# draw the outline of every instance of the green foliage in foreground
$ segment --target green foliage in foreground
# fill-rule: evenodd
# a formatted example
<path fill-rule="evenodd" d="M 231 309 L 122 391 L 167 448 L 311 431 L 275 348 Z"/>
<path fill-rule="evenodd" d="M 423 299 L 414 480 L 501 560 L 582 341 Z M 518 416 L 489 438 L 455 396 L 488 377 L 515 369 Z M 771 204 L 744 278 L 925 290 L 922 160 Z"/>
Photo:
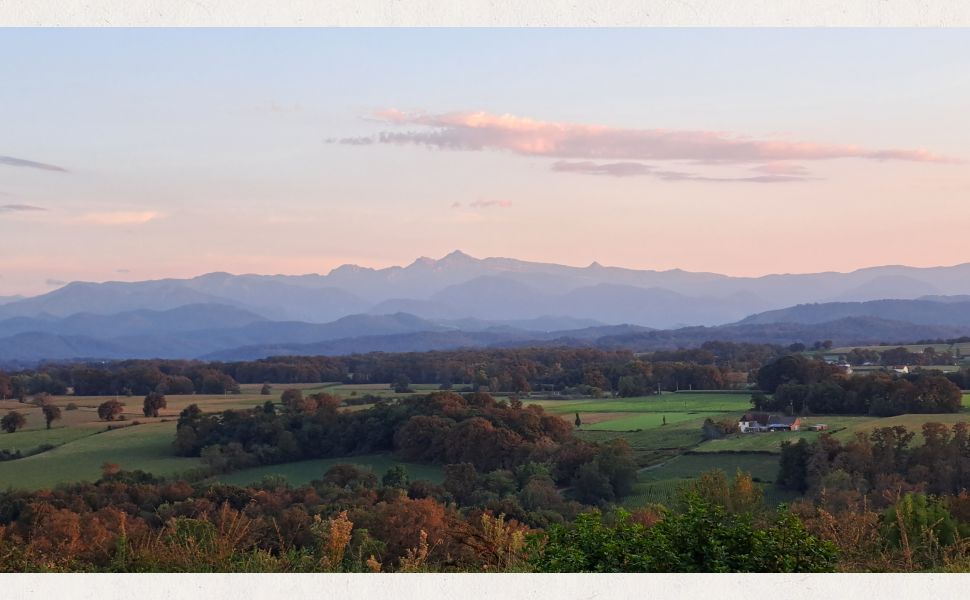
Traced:
<path fill-rule="evenodd" d="M 695 494 L 686 496 L 684 512 L 665 515 L 663 519 L 649 527 L 633 521 L 627 512 L 618 509 L 613 524 L 605 524 L 600 513 L 587 513 L 579 516 L 572 527 L 554 525 L 548 529 L 545 543 L 534 537 L 530 554 L 532 567 L 539 572 L 832 572 L 836 566 L 836 550 L 832 544 L 818 539 L 808 533 L 799 519 L 787 511 L 782 511 L 771 525 L 757 526 L 750 514 L 730 515 L 722 508 L 703 501 Z"/>

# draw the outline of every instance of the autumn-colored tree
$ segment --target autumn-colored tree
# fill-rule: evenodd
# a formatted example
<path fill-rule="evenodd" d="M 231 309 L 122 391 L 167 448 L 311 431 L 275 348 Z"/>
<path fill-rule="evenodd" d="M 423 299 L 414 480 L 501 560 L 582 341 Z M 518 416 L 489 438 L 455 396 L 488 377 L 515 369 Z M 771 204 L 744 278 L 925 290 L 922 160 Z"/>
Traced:
<path fill-rule="evenodd" d="M 754 484 L 750 474 L 738 470 L 732 482 L 723 471 L 717 468 L 703 473 L 698 478 L 685 485 L 680 494 L 679 502 L 684 503 L 692 496 L 701 498 L 705 502 L 718 506 L 732 514 L 739 514 L 760 512 L 765 510 L 762 490 Z"/>
<path fill-rule="evenodd" d="M 26 419 L 24 415 L 16 411 L 9 411 L 0 421 L 0 426 L 6 433 L 13 433 L 20 429 L 26 425 Z"/>
<path fill-rule="evenodd" d="M 407 558 L 409 549 L 413 551 L 411 566 L 422 552 L 420 539 L 424 538 L 427 552 L 423 554 L 425 562 L 437 554 L 439 550 L 444 551 L 449 541 L 448 510 L 432 498 L 413 499 L 401 497 L 393 502 L 380 502 L 371 508 L 359 511 L 351 516 L 357 525 L 365 528 L 378 539 L 382 540 L 386 545 L 384 564 L 395 562 L 400 564 L 400 560 Z"/>
<path fill-rule="evenodd" d="M 294 413 L 309 412 L 307 403 L 305 400 L 301 390 L 293 388 L 290 388 L 283 391 L 281 395 L 281 403 L 288 411 Z"/>
<path fill-rule="evenodd" d="M 312 529 L 318 539 L 320 556 L 319 563 L 321 570 L 325 572 L 340 572 L 343 563 L 346 550 L 351 541 L 351 535 L 354 525 L 349 519 L 346 511 L 342 511 L 335 517 L 324 520 L 317 515 Z"/>
<path fill-rule="evenodd" d="M 495 516 L 486 511 L 482 513 L 478 527 L 468 527 L 462 541 L 472 548 L 481 561 L 482 570 L 500 572 L 521 571 L 526 569 L 524 551 L 526 537 L 530 532 L 530 528 L 513 520 L 507 520 L 504 514 Z"/>
<path fill-rule="evenodd" d="M 305 409 L 307 411 L 323 411 L 330 414 L 335 414 L 342 404 L 342 399 L 338 396 L 323 392 L 313 394 L 306 398 L 307 402 Z"/>
<path fill-rule="evenodd" d="M 120 415 L 121 415 L 124 409 L 124 404 L 116 400 L 109 400 L 104 402 L 98 406 L 97 411 L 99 418 L 106 421 L 113 421 Z"/>

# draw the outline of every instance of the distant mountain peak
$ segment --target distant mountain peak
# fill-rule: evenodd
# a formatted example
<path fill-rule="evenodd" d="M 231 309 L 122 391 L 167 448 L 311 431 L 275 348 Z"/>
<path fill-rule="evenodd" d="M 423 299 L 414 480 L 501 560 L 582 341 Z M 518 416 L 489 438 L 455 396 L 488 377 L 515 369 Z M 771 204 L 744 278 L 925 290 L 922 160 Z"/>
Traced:
<path fill-rule="evenodd" d="M 456 249 L 441 259 L 442 260 L 456 260 L 461 259 L 466 260 L 468 259 L 475 260 L 473 257 L 464 252 L 459 249 Z"/>
<path fill-rule="evenodd" d="M 354 264 L 343 264 L 331 270 L 328 275 L 343 274 L 351 273 L 372 272 L 376 270 L 369 267 L 364 267 Z"/>
<path fill-rule="evenodd" d="M 197 277 L 192 278 L 197 281 L 221 281 L 229 279 L 236 277 L 232 274 L 227 272 L 221 271 L 216 272 L 212 272 L 196 276 Z"/>
<path fill-rule="evenodd" d="M 478 262 L 477 259 L 457 249 L 439 259 L 435 259 L 425 256 L 417 258 L 410 266 L 421 268 L 459 267 L 473 263 Z"/>

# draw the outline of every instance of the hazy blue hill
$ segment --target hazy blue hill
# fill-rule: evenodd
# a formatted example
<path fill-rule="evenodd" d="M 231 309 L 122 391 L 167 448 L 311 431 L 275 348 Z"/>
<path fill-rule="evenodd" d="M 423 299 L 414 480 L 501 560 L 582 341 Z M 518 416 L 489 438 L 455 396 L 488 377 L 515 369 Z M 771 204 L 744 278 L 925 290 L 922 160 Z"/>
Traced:
<path fill-rule="evenodd" d="M 48 315 L 35 317 L 16 317 L 0 321 L 0 337 L 30 332 L 42 332 L 73 336 L 84 336 L 105 339 L 127 335 L 142 335 L 194 331 L 204 329 L 237 327 L 265 320 L 259 315 L 236 307 L 220 304 L 191 304 L 164 311 L 144 310 L 129 311 L 110 315 L 79 313 L 63 318 L 56 318 Z"/>
<path fill-rule="evenodd" d="M 62 336 L 46 333 L 24 333 L 0 339 L 0 361 L 22 361 L 67 360 L 83 358 L 114 359 L 130 358 L 131 349 L 119 343 L 80 336 Z"/>
<path fill-rule="evenodd" d="M 787 345 L 798 342 L 810 345 L 817 341 L 830 340 L 836 345 L 887 343 L 897 343 L 925 339 L 954 338 L 970 334 L 970 326 L 920 325 L 871 317 L 848 317 L 821 323 L 789 323 L 739 324 L 715 327 L 695 327 L 602 337 L 596 340 L 596 346 L 611 348 L 623 348 L 639 351 L 696 347 L 707 341 L 722 341 L 764 343 Z"/>
<path fill-rule="evenodd" d="M 219 351 L 200 357 L 206 360 L 250 360 L 269 356 L 290 355 L 341 355 L 379 351 L 384 352 L 415 352 L 493 346 L 524 338 L 522 334 L 510 333 L 445 331 L 443 332 L 422 332 L 382 336 L 366 336 L 308 344 L 272 344 L 251 346 Z"/>
<path fill-rule="evenodd" d="M 792 307 L 755 314 L 742 320 L 737 324 L 802 323 L 820 323 L 848 317 L 874 317 L 882 319 L 927 325 L 970 326 L 970 301 L 943 302 L 934 300 L 878 300 L 865 302 L 803 304 Z"/>
<path fill-rule="evenodd" d="M 0 316 L 33 316 L 47 314 L 58 317 L 64 317 L 80 313 L 107 315 L 136 310 L 166 310 L 190 304 L 228 304 L 240 306 L 237 301 L 225 301 L 221 298 L 188 288 L 182 280 L 159 280 L 143 282 L 109 282 L 101 283 L 75 282 L 43 295 L 24 299 L 2 306 Z"/>

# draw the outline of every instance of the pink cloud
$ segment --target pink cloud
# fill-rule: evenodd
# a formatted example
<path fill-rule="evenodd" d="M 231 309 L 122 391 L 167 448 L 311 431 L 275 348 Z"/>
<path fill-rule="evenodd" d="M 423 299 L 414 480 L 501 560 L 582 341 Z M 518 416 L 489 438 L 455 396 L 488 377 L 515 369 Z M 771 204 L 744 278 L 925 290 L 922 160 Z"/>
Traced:
<path fill-rule="evenodd" d="M 763 183 L 780 183 L 802 181 L 812 179 L 806 172 L 789 174 L 781 173 L 772 173 L 754 176 L 730 177 L 718 177 L 706 176 L 688 172 L 662 169 L 647 164 L 632 162 L 600 163 L 589 161 L 558 161 L 552 164 L 552 171 L 560 172 L 619 177 L 649 176 L 666 181 L 730 182 Z"/>
<path fill-rule="evenodd" d="M 809 179 L 808 171 L 800 165 L 790 165 L 787 161 L 814 161 L 851 158 L 879 161 L 902 161 L 928 163 L 959 163 L 963 161 L 919 149 L 869 149 L 853 144 L 830 144 L 778 139 L 757 139 L 719 131 L 652 129 L 631 129 L 571 123 L 542 121 L 510 115 L 496 115 L 484 112 L 460 112 L 433 114 L 388 109 L 375 113 L 376 119 L 389 125 L 413 127 L 412 131 L 386 131 L 370 137 L 344 138 L 338 143 L 351 144 L 410 144 L 448 150 L 482 151 L 486 150 L 505 151 L 521 155 L 571 159 L 578 162 L 559 162 L 552 166 L 554 171 L 607 175 L 622 177 L 647 175 L 672 180 L 779 182 Z M 751 177 L 719 178 L 659 169 L 639 162 L 638 161 L 680 161 L 696 165 L 765 163 L 754 168 L 760 175 Z M 609 163 L 588 163 L 595 160 Z"/>

